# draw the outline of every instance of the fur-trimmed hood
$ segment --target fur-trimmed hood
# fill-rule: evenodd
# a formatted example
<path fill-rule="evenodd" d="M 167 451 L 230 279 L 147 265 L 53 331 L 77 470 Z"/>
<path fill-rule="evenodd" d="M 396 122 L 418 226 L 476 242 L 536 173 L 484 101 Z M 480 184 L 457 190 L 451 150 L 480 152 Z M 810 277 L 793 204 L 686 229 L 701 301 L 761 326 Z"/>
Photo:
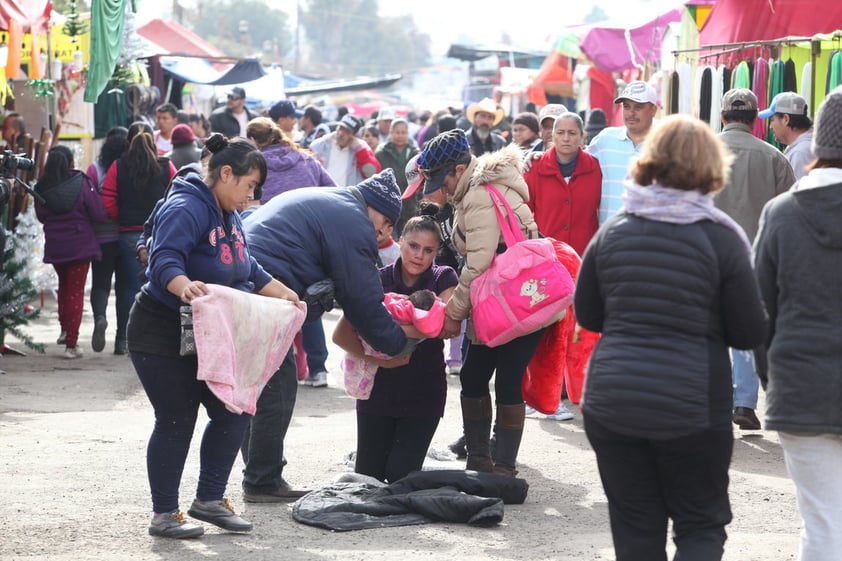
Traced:
<path fill-rule="evenodd" d="M 481 186 L 487 183 L 498 185 L 504 185 L 517 191 L 524 201 L 529 200 L 528 187 L 522 176 L 522 152 L 518 146 L 512 144 L 498 151 L 484 154 L 478 158 L 474 158 L 463 176 L 460 180 L 453 197 L 453 202 L 457 203 L 463 199 L 470 186 Z"/>

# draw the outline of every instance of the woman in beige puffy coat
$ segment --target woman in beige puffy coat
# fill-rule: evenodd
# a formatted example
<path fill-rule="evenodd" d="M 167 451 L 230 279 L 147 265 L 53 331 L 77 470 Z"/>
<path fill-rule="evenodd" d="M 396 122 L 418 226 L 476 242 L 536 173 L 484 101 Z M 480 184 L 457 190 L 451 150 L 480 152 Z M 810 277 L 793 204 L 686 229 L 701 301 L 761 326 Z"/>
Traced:
<path fill-rule="evenodd" d="M 495 255 L 506 249 L 491 198 L 484 186 L 488 182 L 502 193 L 515 213 L 524 235 L 529 239 L 538 237 L 537 227 L 527 204 L 528 188 L 521 175 L 521 153 L 516 145 L 477 158 L 472 155 L 465 134 L 459 130 L 452 130 L 433 138 L 419 157 L 418 164 L 425 177 L 424 193 L 428 198 L 442 202 L 445 197 L 455 208 L 456 214 L 453 238 L 456 248 L 465 258 L 458 285 L 447 304 L 445 326 L 441 336 L 450 337 L 458 334 L 460 322 L 471 316 L 470 285 L 474 279 L 489 268 Z M 543 329 L 497 347 L 488 347 L 479 343 L 469 321 L 468 334 L 471 340 L 460 375 L 462 389 L 461 400 L 467 455 L 467 469 L 516 475 L 516 459 L 523 431 L 524 411 L 521 383 L 525 370 L 543 335 Z M 496 444 L 493 459 L 489 445 L 492 411 L 489 382 L 496 370 L 495 391 L 497 411 Z"/>

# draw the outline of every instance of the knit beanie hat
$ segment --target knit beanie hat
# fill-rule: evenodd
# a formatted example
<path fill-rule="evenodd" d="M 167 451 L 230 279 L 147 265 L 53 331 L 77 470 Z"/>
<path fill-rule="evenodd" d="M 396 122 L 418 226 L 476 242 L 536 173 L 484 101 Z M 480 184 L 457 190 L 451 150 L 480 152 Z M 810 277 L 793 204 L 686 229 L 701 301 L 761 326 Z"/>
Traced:
<path fill-rule="evenodd" d="M 193 143 L 195 139 L 195 135 L 189 125 L 185 124 L 177 124 L 172 130 L 170 140 L 172 145 L 176 147 Z"/>
<path fill-rule="evenodd" d="M 839 86 L 829 93 L 820 107 L 816 118 L 812 143 L 812 150 L 816 158 L 828 160 L 842 160 L 842 86 Z"/>
<path fill-rule="evenodd" d="M 401 202 L 401 192 L 396 180 L 395 176 L 391 168 L 386 168 L 385 170 L 365 180 L 357 185 L 367 205 L 381 213 L 394 224 L 396 224 L 400 215 L 402 203 Z"/>
<path fill-rule="evenodd" d="M 540 128 L 537 116 L 536 114 L 528 112 L 524 112 L 517 115 L 513 121 L 512 125 L 517 125 L 519 124 L 525 126 L 532 131 L 534 135 L 539 135 L 540 131 Z"/>

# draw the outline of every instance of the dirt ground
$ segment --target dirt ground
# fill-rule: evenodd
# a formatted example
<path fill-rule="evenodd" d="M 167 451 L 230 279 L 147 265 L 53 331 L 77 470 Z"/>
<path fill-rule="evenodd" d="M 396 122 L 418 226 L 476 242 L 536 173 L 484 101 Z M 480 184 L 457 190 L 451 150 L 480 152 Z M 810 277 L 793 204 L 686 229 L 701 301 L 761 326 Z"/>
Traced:
<path fill-rule="evenodd" d="M 153 422 L 152 411 L 126 356 L 113 356 L 111 341 L 101 355 L 89 351 L 92 318 L 86 309 L 81 341 L 86 350 L 85 358 L 67 361 L 55 341 L 59 331 L 54 301 L 48 300 L 40 319 L 26 331 L 47 345 L 47 353 L 0 359 L 0 436 L 0 560 L 74 561 L 79 560 L 314 560 L 370 561 L 461 560 L 609 560 L 614 558 L 604 494 L 578 412 L 571 423 L 529 418 L 519 458 L 521 475 L 530 483 L 529 497 L 524 505 L 506 505 L 504 523 L 492 528 L 475 528 L 450 523 L 335 533 L 293 522 L 290 505 L 251 505 L 242 503 L 240 461 L 232 472 L 228 493 L 238 510 L 256 526 L 250 535 L 232 535 L 207 524 L 204 538 L 183 541 L 152 538 L 146 533 L 151 509 L 145 469 L 145 447 Z M 731 561 L 779 561 L 796 559 L 800 524 L 793 487 L 785 468 L 776 432 L 741 433 L 737 429 L 731 475 L 731 500 L 734 513 L 724 559 Z M 323 486 L 348 469 L 342 458 L 355 447 L 354 403 L 342 390 L 336 348 L 331 346 L 329 387 L 323 390 L 300 386 L 296 410 L 286 443 L 287 466 L 283 474 L 292 484 L 314 488 Z M 450 377 L 447 409 L 432 446 L 441 450 L 461 432 L 457 377 Z M 182 509 L 186 510 L 193 496 L 198 470 L 197 436 L 190 454 L 182 483 Z M 332 315 L 325 322 L 329 338 L 337 316 Z M 7 342 L 22 350 L 23 346 L 11 337 Z M 196 435 L 206 419 L 200 416 Z M 112 300 L 109 321 L 114 325 Z"/>

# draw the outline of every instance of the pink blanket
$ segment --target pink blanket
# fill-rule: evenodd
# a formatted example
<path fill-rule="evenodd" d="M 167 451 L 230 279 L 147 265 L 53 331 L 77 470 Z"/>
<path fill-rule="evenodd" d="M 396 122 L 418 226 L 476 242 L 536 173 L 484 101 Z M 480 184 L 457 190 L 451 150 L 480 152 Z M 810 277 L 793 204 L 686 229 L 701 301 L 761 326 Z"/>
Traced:
<path fill-rule="evenodd" d="M 206 381 L 211 390 L 232 412 L 254 414 L 258 397 L 265 385 L 283 361 L 306 316 L 306 304 L 297 306 L 288 301 L 249 293 L 219 285 L 209 284 L 210 293 L 192 301 L 194 332 L 198 358 L 197 379 Z"/>
<path fill-rule="evenodd" d="M 437 337 L 443 328 L 445 315 L 445 303 L 437 297 L 432 307 L 429 311 L 416 308 L 408 299 L 406 295 L 390 292 L 384 295 L 384 304 L 394 319 L 400 323 L 411 324 L 428 338 Z"/>

